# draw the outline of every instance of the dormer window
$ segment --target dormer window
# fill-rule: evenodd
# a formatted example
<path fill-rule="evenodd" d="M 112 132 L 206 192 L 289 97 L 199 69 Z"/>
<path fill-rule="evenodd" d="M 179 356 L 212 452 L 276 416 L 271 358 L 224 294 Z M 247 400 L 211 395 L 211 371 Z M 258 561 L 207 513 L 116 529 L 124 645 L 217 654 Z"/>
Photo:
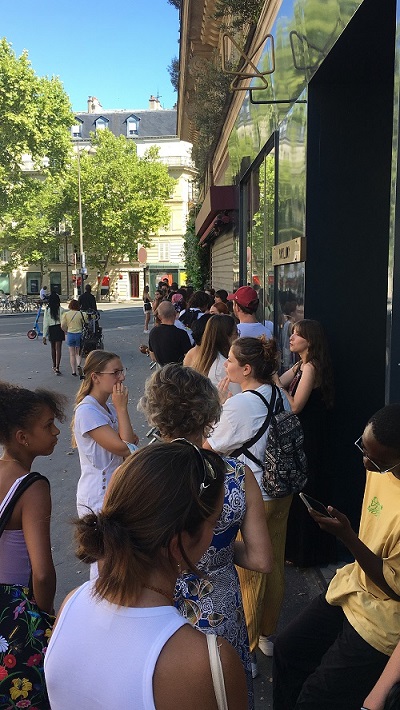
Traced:
<path fill-rule="evenodd" d="M 134 136 L 138 135 L 139 123 L 139 118 L 133 115 L 130 115 L 126 120 L 127 129 L 127 133 L 126 134 L 128 138 Z"/>
<path fill-rule="evenodd" d="M 105 118 L 101 116 L 97 119 L 96 118 L 95 124 L 96 132 L 100 130 L 104 130 L 108 128 L 108 123 L 109 123 L 108 119 Z"/>
<path fill-rule="evenodd" d="M 71 134 L 72 138 L 81 138 L 82 132 L 82 121 L 79 120 L 81 119 L 76 118 L 76 124 L 71 127 Z"/>

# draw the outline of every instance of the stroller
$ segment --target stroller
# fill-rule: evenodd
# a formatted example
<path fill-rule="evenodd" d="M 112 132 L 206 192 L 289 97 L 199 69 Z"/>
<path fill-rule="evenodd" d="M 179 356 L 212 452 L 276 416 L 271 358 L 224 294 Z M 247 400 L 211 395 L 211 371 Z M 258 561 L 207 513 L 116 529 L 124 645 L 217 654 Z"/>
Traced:
<path fill-rule="evenodd" d="M 82 331 L 81 346 L 81 357 L 86 357 L 91 351 L 99 349 L 100 350 L 104 350 L 104 345 L 102 333 L 102 328 L 99 324 L 100 315 L 97 311 L 89 310 L 84 313 L 84 319 Z"/>

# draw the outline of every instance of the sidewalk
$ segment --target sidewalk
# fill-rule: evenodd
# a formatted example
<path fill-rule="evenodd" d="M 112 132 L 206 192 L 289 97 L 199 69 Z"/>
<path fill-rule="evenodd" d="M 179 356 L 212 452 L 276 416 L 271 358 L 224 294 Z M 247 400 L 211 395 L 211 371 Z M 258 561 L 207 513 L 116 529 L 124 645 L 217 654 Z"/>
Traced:
<path fill-rule="evenodd" d="M 284 628 L 293 619 L 306 608 L 311 600 L 320 593 L 325 591 L 327 586 L 339 565 L 332 565 L 322 568 L 312 568 L 302 569 L 289 565 L 285 565 L 285 594 L 278 626 L 278 632 Z M 258 677 L 254 679 L 255 710 L 272 710 L 272 658 L 266 656 L 257 649 L 257 661 L 259 673 Z"/>

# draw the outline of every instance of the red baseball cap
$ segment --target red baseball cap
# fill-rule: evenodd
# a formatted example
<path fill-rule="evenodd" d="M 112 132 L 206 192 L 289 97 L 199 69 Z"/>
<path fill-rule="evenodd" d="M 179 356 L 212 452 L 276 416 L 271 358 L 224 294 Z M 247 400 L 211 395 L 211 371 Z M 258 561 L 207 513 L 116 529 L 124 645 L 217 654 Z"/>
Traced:
<path fill-rule="evenodd" d="M 243 286 L 238 288 L 236 292 L 228 295 L 228 300 L 235 301 L 241 306 L 247 308 L 253 305 L 255 306 L 259 299 L 256 290 L 251 287 L 247 286 Z"/>

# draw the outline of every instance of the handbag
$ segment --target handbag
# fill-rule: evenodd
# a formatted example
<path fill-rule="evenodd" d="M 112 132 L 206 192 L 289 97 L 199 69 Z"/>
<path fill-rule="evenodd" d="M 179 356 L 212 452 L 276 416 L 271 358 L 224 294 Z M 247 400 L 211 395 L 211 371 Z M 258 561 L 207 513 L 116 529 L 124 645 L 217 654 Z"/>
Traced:
<path fill-rule="evenodd" d="M 0 653 L 0 698 L 8 697 L 7 707 L 15 702 L 17 707 L 20 700 L 28 701 L 30 706 L 43 710 L 49 710 L 50 706 L 46 690 L 43 665 L 45 653 L 54 623 L 55 617 L 39 609 L 33 597 L 31 583 L 28 588 L 21 585 L 0 584 L 0 634 L 1 638 Z M 45 480 L 49 484 L 48 479 L 36 472 L 31 472 L 25 476 L 4 504 L 0 517 L 0 535 L 2 535 L 17 501 L 28 487 L 38 480 Z"/>
<path fill-rule="evenodd" d="M 218 710 L 229 710 L 227 700 L 224 679 L 222 666 L 217 644 L 217 637 L 213 634 L 206 634 L 209 657 L 214 690 L 217 702 Z"/>

